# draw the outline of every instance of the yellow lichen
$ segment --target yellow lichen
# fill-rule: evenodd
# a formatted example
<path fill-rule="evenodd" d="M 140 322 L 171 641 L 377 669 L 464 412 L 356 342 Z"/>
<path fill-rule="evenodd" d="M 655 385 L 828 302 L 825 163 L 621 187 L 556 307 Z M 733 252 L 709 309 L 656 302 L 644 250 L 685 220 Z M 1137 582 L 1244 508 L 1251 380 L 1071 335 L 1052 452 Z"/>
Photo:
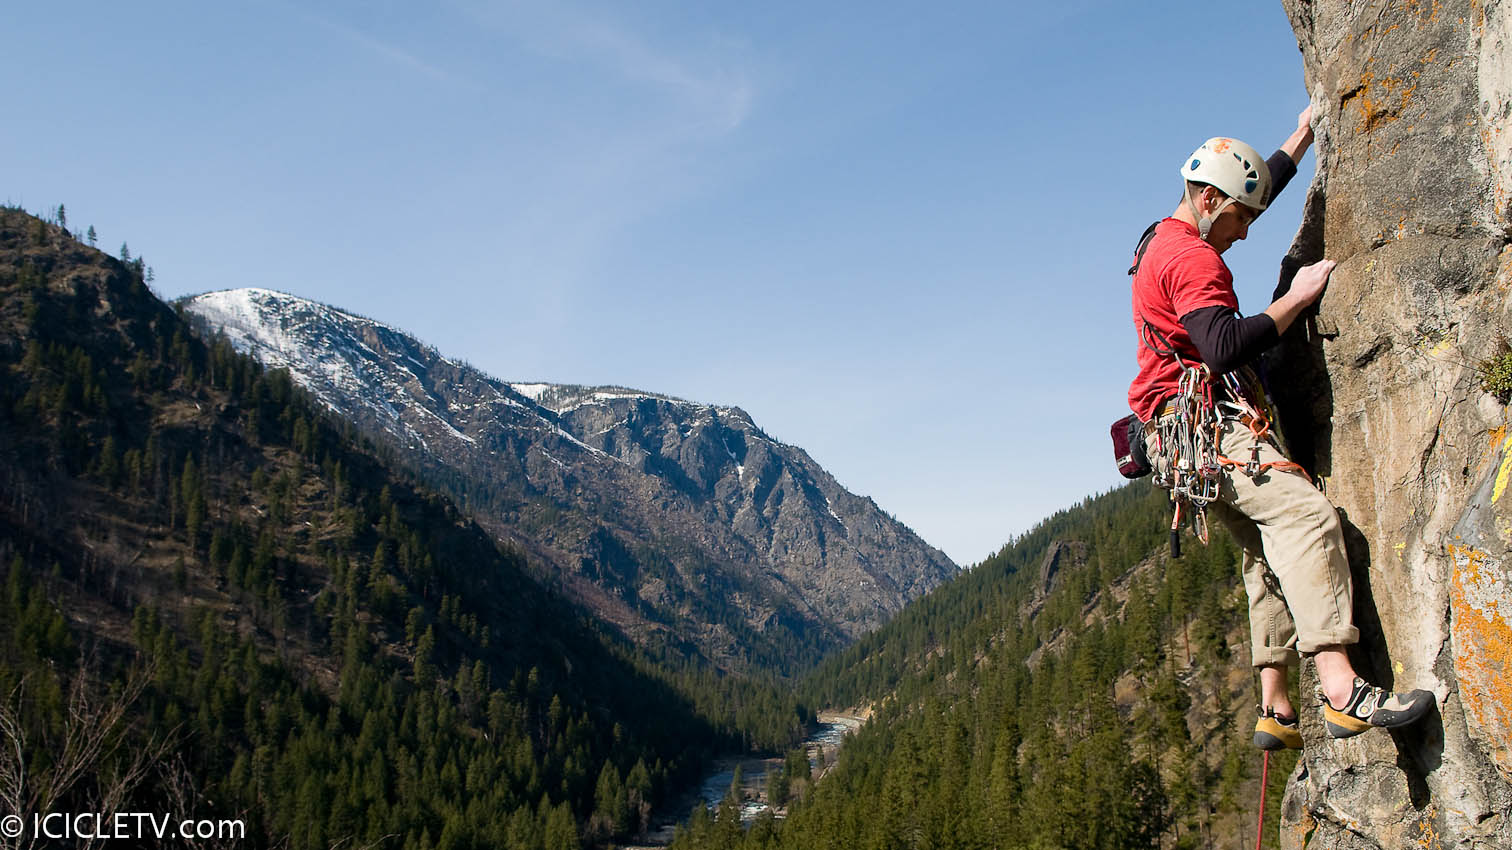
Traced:
<path fill-rule="evenodd" d="M 1500 466 L 1493 488 L 1492 503 L 1494 504 L 1499 501 L 1505 490 L 1509 479 L 1509 474 L 1512 474 L 1512 451 L 1507 451 Z"/>

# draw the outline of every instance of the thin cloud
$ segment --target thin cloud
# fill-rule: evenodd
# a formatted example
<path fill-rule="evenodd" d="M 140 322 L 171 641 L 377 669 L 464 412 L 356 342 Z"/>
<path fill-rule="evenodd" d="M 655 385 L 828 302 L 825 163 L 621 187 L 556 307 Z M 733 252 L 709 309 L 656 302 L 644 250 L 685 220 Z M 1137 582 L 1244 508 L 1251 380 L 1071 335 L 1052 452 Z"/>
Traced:
<path fill-rule="evenodd" d="M 525 2 L 473 5 L 468 11 L 480 22 L 501 29 L 541 54 L 602 67 L 621 79 L 644 84 L 675 99 L 695 114 L 694 127 L 721 135 L 737 130 L 751 116 L 757 91 L 747 70 L 727 64 L 730 50 L 709 51 L 719 58 L 697 57 L 689 49 L 677 52 L 657 47 L 618 22 L 561 2 Z"/>
<path fill-rule="evenodd" d="M 709 118 L 709 125 L 721 132 L 730 132 L 738 128 L 750 115 L 753 97 L 752 85 L 743 73 L 726 69 L 696 70 L 686 62 L 656 50 L 624 29 L 615 27 L 605 20 L 578 17 L 567 34 L 581 45 L 589 55 L 596 57 L 626 78 L 653 84 L 675 94 Z"/>
<path fill-rule="evenodd" d="M 389 63 L 415 72 L 440 82 L 477 88 L 476 84 L 429 63 L 402 48 L 381 40 L 350 25 L 315 15 L 303 9 L 290 9 L 307 20 L 379 56 Z"/>

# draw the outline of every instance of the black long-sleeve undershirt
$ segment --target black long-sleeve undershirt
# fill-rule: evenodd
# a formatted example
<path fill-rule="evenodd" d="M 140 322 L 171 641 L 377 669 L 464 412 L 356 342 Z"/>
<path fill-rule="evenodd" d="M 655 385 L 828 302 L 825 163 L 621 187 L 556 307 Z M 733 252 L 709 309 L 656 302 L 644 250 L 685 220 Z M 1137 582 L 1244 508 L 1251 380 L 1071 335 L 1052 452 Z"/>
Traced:
<path fill-rule="evenodd" d="M 1271 180 L 1271 185 L 1268 195 L 1268 203 L 1273 201 L 1287 185 L 1297 172 L 1297 167 L 1290 155 L 1278 149 L 1266 160 Z"/>
<path fill-rule="evenodd" d="M 1241 318 L 1231 309 L 1222 305 L 1194 310 L 1180 317 L 1180 322 L 1188 333 L 1202 360 L 1217 374 L 1230 371 L 1247 363 L 1280 340 L 1274 320 L 1264 313 Z M 1296 164 L 1285 151 L 1278 150 L 1266 161 L 1272 180 L 1268 200 L 1273 201 L 1296 173 Z"/>
<path fill-rule="evenodd" d="M 1231 308 L 1219 305 L 1195 310 L 1180 317 L 1180 322 L 1186 330 L 1204 363 L 1216 374 L 1227 372 L 1246 364 L 1280 340 L 1274 320 L 1264 312 L 1240 319 Z"/>

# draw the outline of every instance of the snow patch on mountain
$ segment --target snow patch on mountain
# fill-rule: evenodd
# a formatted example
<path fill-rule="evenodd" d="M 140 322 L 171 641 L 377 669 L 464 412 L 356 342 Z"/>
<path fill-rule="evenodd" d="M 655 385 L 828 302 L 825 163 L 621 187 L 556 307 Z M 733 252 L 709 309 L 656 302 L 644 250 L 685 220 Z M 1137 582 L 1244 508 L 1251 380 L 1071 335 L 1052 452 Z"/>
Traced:
<path fill-rule="evenodd" d="M 446 450 L 432 444 L 425 431 L 475 448 L 479 441 L 456 426 L 457 417 L 476 406 L 439 400 L 429 389 L 429 373 L 442 364 L 472 375 L 492 392 L 489 401 L 524 414 L 528 421 L 514 425 L 551 434 L 597 458 L 624 462 L 580 440 L 548 415 L 542 415 L 542 408 L 559 416 L 564 412 L 539 403 L 548 394 L 583 397 L 582 388 L 539 383 L 510 384 L 442 356 L 437 350 L 390 326 L 316 302 L 268 289 L 250 288 L 209 293 L 185 299 L 186 309 L 219 330 L 238 351 L 253 355 L 269 368 L 285 368 L 318 399 L 340 414 L 351 414 L 346 405 L 355 398 L 388 423 L 384 428 L 412 445 L 419 444 L 432 453 Z M 648 395 L 618 388 L 598 388 L 588 392 L 585 404 Z M 366 335 L 394 352 L 390 355 L 378 351 L 362 337 Z M 520 403 L 512 393 L 536 402 L 539 408 Z M 440 431 L 421 425 L 418 420 L 432 420 Z M 493 423 L 509 428 L 495 413 Z"/>
<path fill-rule="evenodd" d="M 542 383 L 514 383 L 507 385 L 516 392 L 534 401 L 539 401 L 540 397 L 549 390 L 552 389 L 553 385 Z"/>

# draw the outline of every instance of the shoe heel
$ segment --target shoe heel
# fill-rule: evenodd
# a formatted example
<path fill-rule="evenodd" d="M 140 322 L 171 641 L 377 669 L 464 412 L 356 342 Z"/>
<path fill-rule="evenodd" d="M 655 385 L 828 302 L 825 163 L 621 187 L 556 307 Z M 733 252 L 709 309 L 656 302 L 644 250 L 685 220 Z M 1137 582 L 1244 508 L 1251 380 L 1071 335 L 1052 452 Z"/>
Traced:
<path fill-rule="evenodd" d="M 1371 728 L 1371 724 L 1337 711 L 1326 705 L 1324 711 L 1325 728 L 1331 738 L 1340 739 L 1352 737 L 1360 734 Z"/>

